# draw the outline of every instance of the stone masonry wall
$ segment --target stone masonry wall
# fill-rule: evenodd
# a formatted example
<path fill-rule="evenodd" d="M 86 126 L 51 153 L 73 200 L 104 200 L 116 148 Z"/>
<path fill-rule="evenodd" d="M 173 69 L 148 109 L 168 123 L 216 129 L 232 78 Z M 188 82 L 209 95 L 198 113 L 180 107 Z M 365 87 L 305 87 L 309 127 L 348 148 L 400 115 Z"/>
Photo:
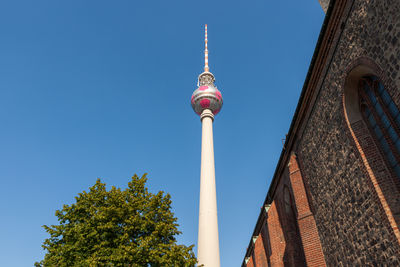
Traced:
<path fill-rule="evenodd" d="M 400 0 L 355 0 L 351 8 L 350 15 L 343 25 L 344 29 L 318 96 L 314 107 L 297 147 L 297 154 L 309 193 L 326 262 L 328 266 L 383 266 L 400 266 L 400 248 L 398 242 L 393 241 L 393 232 L 385 220 L 386 216 L 379 202 L 360 155 L 350 135 L 344 118 L 342 102 L 343 88 L 349 66 L 360 57 L 366 57 L 374 61 L 384 72 L 391 86 L 387 89 L 399 107 L 400 105 Z"/>

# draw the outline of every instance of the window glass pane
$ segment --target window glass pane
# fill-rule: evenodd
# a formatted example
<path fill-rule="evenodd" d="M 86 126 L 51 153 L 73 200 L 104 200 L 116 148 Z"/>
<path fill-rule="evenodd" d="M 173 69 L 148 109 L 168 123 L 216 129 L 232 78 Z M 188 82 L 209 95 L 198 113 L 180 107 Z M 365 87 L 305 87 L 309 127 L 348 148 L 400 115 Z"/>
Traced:
<path fill-rule="evenodd" d="M 374 94 L 373 93 L 370 89 L 368 85 L 365 86 L 365 87 L 367 95 L 371 101 L 373 106 L 374 104 L 375 106 L 375 104 L 377 101 Z"/>
<path fill-rule="evenodd" d="M 376 76 L 366 76 L 361 88 L 365 91 L 364 98 L 368 98 L 364 100 L 361 93 L 360 96 L 360 100 L 362 104 L 362 111 L 366 119 L 366 123 L 371 127 L 375 136 L 379 142 L 387 161 L 393 169 L 396 174 L 400 177 L 400 164 L 395 156 L 396 152 L 400 154 L 400 137 L 395 129 L 396 127 L 400 128 L 400 113 L 399 109 L 393 101 L 383 85 Z M 392 125 L 391 120 L 388 119 L 394 119 L 396 125 Z M 379 97 L 379 102 L 375 96 L 375 92 Z M 393 144 L 393 147 L 389 146 L 389 143 Z"/>
<path fill-rule="evenodd" d="M 395 120 L 398 127 L 400 127 L 400 115 L 398 115 Z"/>
<path fill-rule="evenodd" d="M 390 127 L 390 123 L 386 115 L 384 113 L 381 118 L 382 123 L 384 127 L 385 128 L 386 128 Z"/>
<path fill-rule="evenodd" d="M 400 152 L 400 139 L 398 139 L 394 144 L 398 152 Z"/>
<path fill-rule="evenodd" d="M 380 141 L 380 142 L 382 146 L 382 148 L 386 155 L 390 150 L 389 145 L 387 143 L 385 139 L 386 138 L 382 138 Z"/>
<path fill-rule="evenodd" d="M 368 117 L 369 116 L 371 112 L 370 111 L 366 106 L 364 110 L 366 116 Z M 400 118 L 399 121 L 400 123 Z"/>
<path fill-rule="evenodd" d="M 376 111 L 380 117 L 381 115 L 382 117 L 383 111 L 383 110 L 380 104 L 377 102 L 375 106 Z"/>
<path fill-rule="evenodd" d="M 390 117 L 395 118 L 400 114 L 400 113 L 398 110 L 397 113 L 393 114 L 391 114 L 392 116 Z"/>
<path fill-rule="evenodd" d="M 400 177 L 400 166 L 398 165 L 397 164 L 394 168 L 394 170 L 398 177 Z"/>
<path fill-rule="evenodd" d="M 378 88 L 378 93 L 381 94 L 384 92 L 386 92 L 384 89 L 383 84 L 379 82 L 378 86 L 377 90 Z"/>
<path fill-rule="evenodd" d="M 388 154 L 387 152 L 387 158 L 390 164 L 391 167 L 392 165 L 392 167 L 396 165 L 397 163 L 396 159 L 395 158 L 392 153 L 393 152 L 389 152 Z"/>
<path fill-rule="evenodd" d="M 378 140 L 380 140 L 383 135 L 383 134 L 379 127 L 377 126 L 374 128 L 375 134 Z"/>
<path fill-rule="evenodd" d="M 393 142 L 397 141 L 398 137 L 397 133 L 395 131 L 391 125 L 387 130 L 389 135 Z"/>
<path fill-rule="evenodd" d="M 391 99 L 389 95 L 386 90 L 383 90 L 382 94 L 381 92 L 381 97 L 383 101 L 386 105 L 390 105 L 389 104 L 391 100 Z"/>
<path fill-rule="evenodd" d="M 375 127 L 376 123 L 376 122 L 372 114 L 370 114 L 369 118 L 368 116 L 368 120 L 369 122 L 371 127 Z"/>
<path fill-rule="evenodd" d="M 396 106 L 392 100 L 391 102 L 388 107 L 388 108 L 390 112 L 393 117 L 397 116 L 397 115 L 399 112 Z"/>

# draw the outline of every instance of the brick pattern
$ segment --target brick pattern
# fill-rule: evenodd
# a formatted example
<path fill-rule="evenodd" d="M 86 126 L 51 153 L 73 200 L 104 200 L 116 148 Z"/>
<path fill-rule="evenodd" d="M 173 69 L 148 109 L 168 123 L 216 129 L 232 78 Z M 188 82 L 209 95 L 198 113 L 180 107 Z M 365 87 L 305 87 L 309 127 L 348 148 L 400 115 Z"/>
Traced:
<path fill-rule="evenodd" d="M 253 258 L 253 253 L 249 260 L 247 264 L 247 267 L 256 267 L 253 260 L 254 256 Z"/>
<path fill-rule="evenodd" d="M 365 266 L 369 265 L 390 266 L 400 266 L 400 246 L 396 240 L 396 235 L 385 210 L 388 206 L 383 206 L 371 181 L 362 158 L 350 134 L 345 119 L 342 104 L 342 96 L 347 75 L 346 68 L 362 57 L 371 59 L 382 71 L 380 77 L 394 100 L 399 106 L 400 100 L 400 22 L 400 2 L 396 0 L 348 1 L 352 5 L 349 17 L 344 19 L 341 25 L 343 30 L 329 66 L 326 76 L 320 77 L 322 84 L 314 106 L 297 146 L 296 150 L 305 183 L 313 206 L 314 216 L 327 266 Z M 383 171 L 382 165 L 371 153 L 369 160 L 374 168 L 382 168 L 377 173 L 377 178 L 383 189 L 393 187 L 388 181 L 389 175 Z M 357 129 L 358 125 L 352 125 L 358 135 L 362 135 L 364 130 Z M 390 202 L 399 197 L 395 194 L 390 197 L 383 195 Z M 364 138 L 360 145 L 371 144 L 370 140 Z"/>
<path fill-rule="evenodd" d="M 254 245 L 254 251 L 253 253 L 255 261 L 255 264 L 257 267 L 268 266 L 268 262 L 266 250 L 267 248 L 264 247 L 265 242 L 264 242 L 263 237 L 261 232 L 258 236 L 256 241 Z"/>
<path fill-rule="evenodd" d="M 246 266 L 305 266 L 303 265 L 328 266 L 400 266 L 399 221 L 400 181 L 387 166 L 381 152 L 363 121 L 355 122 L 349 125 L 343 105 L 344 86 L 350 70 L 358 64 L 366 65 L 375 70 L 372 74 L 378 76 L 396 104 L 400 107 L 400 0 L 336 0 L 331 11 L 331 16 L 308 82 L 303 101 L 300 105 L 288 141 L 288 149 L 278 167 L 281 173 L 291 149 L 297 154 L 297 163 L 290 166 L 289 176 L 279 174 L 274 178 L 273 189 L 266 199 L 271 206 L 256 243 L 251 248 L 252 258 Z M 284 186 L 288 186 L 294 197 L 297 222 L 293 224 L 292 216 L 285 213 L 285 204 L 282 194 Z M 324 257 L 324 262 L 316 262 Z"/>
<path fill-rule="evenodd" d="M 295 205 L 297 209 L 297 217 L 299 229 L 301 240 L 303 247 L 307 266 L 326 266 L 318 232 L 315 220 L 313 215 L 311 211 L 308 199 L 304 185 L 303 180 L 299 166 L 295 155 L 293 153 L 290 158 L 289 166 L 289 175 L 291 183 L 295 201 Z"/>
<path fill-rule="evenodd" d="M 296 267 L 306 266 L 303 249 L 296 217 L 294 205 L 285 205 L 284 195 L 285 189 L 290 187 L 290 181 L 286 174 L 281 180 L 283 182 L 278 185 L 278 191 L 269 209 L 256 240 L 252 249 L 253 260 L 249 260 L 246 266 L 298 266 Z"/>
<path fill-rule="evenodd" d="M 275 201 L 274 201 L 271 206 L 268 212 L 268 217 L 267 222 L 264 226 L 268 232 L 269 237 L 270 237 L 269 241 L 269 245 L 270 252 L 269 259 L 272 266 L 279 266 L 279 264 L 283 263 L 283 257 L 285 253 L 286 242 L 285 241 L 284 235 L 279 218 L 278 212 Z"/>
<path fill-rule="evenodd" d="M 366 125 L 362 120 L 354 123 L 350 126 L 356 140 L 356 145 L 362 158 L 364 159 L 366 167 L 366 171 L 371 178 L 372 185 L 376 192 L 376 201 L 381 203 L 383 211 L 387 214 L 387 219 L 382 223 L 389 223 L 388 227 L 392 227 L 394 232 L 393 241 L 400 244 L 400 233 L 397 226 L 400 225 L 400 193 L 398 189 L 400 188 L 400 180 L 388 166 L 383 156 L 383 152 L 377 147 L 378 142 L 373 139 L 375 139 Z"/>

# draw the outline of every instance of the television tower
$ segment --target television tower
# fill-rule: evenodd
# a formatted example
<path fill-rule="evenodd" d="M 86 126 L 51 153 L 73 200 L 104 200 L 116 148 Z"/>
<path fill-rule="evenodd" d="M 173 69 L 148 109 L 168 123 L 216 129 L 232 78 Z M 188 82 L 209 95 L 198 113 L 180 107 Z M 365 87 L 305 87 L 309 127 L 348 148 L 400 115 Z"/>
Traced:
<path fill-rule="evenodd" d="M 213 74 L 209 72 L 208 59 L 208 52 L 207 25 L 205 25 L 205 61 L 204 72 L 199 75 L 198 80 L 198 87 L 193 93 L 191 99 L 191 104 L 193 109 L 200 117 L 202 125 L 201 163 L 200 188 L 199 220 L 198 243 L 197 259 L 199 265 L 203 264 L 206 267 L 220 267 L 218 228 L 215 176 L 214 158 L 213 137 L 213 125 L 214 117 L 220 110 L 223 104 L 222 96 L 220 92 L 214 84 L 215 78 Z"/>

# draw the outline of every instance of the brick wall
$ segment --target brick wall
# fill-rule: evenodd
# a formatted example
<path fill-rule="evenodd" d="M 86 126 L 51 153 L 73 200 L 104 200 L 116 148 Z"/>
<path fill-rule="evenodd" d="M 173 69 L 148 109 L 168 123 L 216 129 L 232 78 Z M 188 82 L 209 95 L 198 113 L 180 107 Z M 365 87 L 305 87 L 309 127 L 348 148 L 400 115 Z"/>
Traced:
<path fill-rule="evenodd" d="M 269 208 L 266 216 L 256 240 L 253 245 L 251 257 L 247 263 L 246 267 L 255 266 L 305 266 L 304 254 L 299 232 L 294 204 L 292 201 L 285 201 L 284 191 L 287 190 L 292 194 L 290 185 L 290 181 L 287 175 L 282 178 L 282 183 L 280 184 L 275 198 Z"/>
<path fill-rule="evenodd" d="M 257 237 L 257 238 L 254 245 L 254 251 L 253 253 L 255 262 L 257 267 L 266 266 L 268 266 L 268 260 L 266 247 L 264 247 L 265 242 L 265 238 L 264 240 L 261 232 Z"/>
<path fill-rule="evenodd" d="M 309 199 L 307 194 L 302 175 L 296 156 L 292 154 L 288 165 L 290 182 L 295 202 L 295 207 L 297 211 L 297 222 L 299 229 L 300 238 L 302 243 L 306 263 L 308 267 L 326 266 L 319 236 L 314 216 L 309 203 Z"/>
<path fill-rule="evenodd" d="M 310 74 L 306 79 L 304 95 L 298 109 L 288 137 L 287 148 L 283 152 L 270 189 L 264 204 L 272 204 L 265 218 L 260 216 L 256 228 L 257 240 L 248 250 L 246 255 L 251 255 L 248 266 L 324 266 L 400 266 L 400 234 L 399 230 L 400 212 L 400 180 L 387 165 L 379 147 L 363 121 L 349 120 L 344 102 L 346 82 L 355 66 L 360 65 L 368 66 L 372 74 L 378 76 L 396 104 L 400 108 L 400 0 L 332 0 L 334 4 L 321 41 Z M 290 192 L 293 210 L 287 208 L 286 189 Z M 295 168 L 289 155 L 293 152 L 297 155 Z M 289 171 L 282 166 L 290 161 Z"/>
<path fill-rule="evenodd" d="M 400 74 L 399 70 L 400 58 L 400 1 L 396 0 L 347 1 L 350 8 L 349 16 L 344 17 L 341 23 L 342 32 L 338 36 L 338 46 L 332 49 L 333 56 L 331 62 L 327 62 L 327 74 L 319 78 L 321 86 L 311 114 L 298 141 L 296 151 L 301 162 L 301 167 L 314 211 L 315 220 L 327 266 L 364 266 L 369 264 L 395 266 L 400 266 L 400 247 L 383 206 L 371 181 L 362 158 L 350 134 L 345 120 L 342 102 L 343 89 L 347 74 L 347 68 L 361 57 L 370 58 L 383 72 L 384 79 L 389 91 L 397 104 L 400 105 Z M 390 174 L 381 173 L 383 185 Z M 384 165 L 378 162 L 376 168 Z"/>
<path fill-rule="evenodd" d="M 400 194 L 399 190 L 400 186 L 400 180 L 396 175 L 393 170 L 391 170 L 384 157 L 384 154 L 379 147 L 379 143 L 371 133 L 366 124 L 363 120 L 351 123 L 350 127 L 354 134 L 354 137 L 359 146 L 359 152 L 363 158 L 364 157 L 367 162 L 366 171 L 369 176 L 373 176 L 370 186 L 374 188 L 376 192 L 375 196 L 377 203 L 381 202 L 383 211 L 390 217 L 382 222 L 393 228 L 400 224 Z M 399 232 L 394 229 L 398 233 L 395 233 L 400 240 Z M 392 240 L 396 243 L 396 239 Z"/>

